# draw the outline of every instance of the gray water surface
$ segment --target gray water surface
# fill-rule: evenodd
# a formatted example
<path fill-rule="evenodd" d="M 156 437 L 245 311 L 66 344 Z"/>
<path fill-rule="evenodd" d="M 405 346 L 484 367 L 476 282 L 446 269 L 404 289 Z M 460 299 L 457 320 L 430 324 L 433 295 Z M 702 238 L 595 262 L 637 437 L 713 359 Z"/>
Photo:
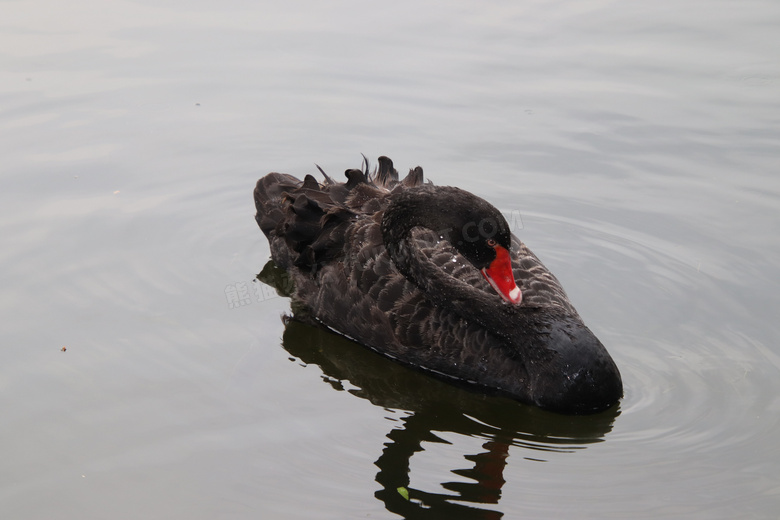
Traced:
<path fill-rule="evenodd" d="M 17 519 L 256 518 L 775 518 L 780 504 L 780 305 L 780 4 L 772 1 L 437 3 L 315 3 L 83 1 L 33 1 L 0 3 L 0 336 L 4 354 L 0 370 L 0 517 Z M 253 219 L 252 189 L 257 178 L 270 171 L 315 175 L 315 162 L 333 176 L 360 165 L 362 154 L 391 156 L 400 172 L 420 164 L 434 183 L 456 185 L 484 197 L 512 217 L 513 229 L 560 279 L 581 315 L 610 351 L 623 375 L 626 395 L 617 409 L 591 417 L 562 417 L 448 385 L 391 363 L 338 336 L 281 317 L 290 312 L 290 301 L 256 278 L 271 254 Z"/>

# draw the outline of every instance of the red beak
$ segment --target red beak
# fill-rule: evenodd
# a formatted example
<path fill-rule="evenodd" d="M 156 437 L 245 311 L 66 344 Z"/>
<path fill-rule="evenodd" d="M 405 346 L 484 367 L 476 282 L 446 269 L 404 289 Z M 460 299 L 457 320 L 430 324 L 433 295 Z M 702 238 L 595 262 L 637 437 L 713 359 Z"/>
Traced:
<path fill-rule="evenodd" d="M 496 257 L 488 267 L 482 269 L 481 272 L 485 278 L 501 297 L 507 301 L 516 304 L 520 304 L 522 300 L 522 292 L 517 286 L 515 282 L 512 270 L 510 256 L 508 250 L 498 244 L 494 248 L 496 252 Z"/>

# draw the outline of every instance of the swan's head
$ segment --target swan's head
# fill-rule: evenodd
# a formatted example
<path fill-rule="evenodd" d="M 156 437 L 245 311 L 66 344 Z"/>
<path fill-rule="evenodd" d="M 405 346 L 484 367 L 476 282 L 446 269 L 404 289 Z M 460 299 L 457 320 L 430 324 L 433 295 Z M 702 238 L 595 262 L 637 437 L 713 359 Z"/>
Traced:
<path fill-rule="evenodd" d="M 510 252 L 512 238 L 507 221 L 496 208 L 484 200 L 466 191 L 452 187 L 435 187 L 431 185 L 422 185 L 394 194 L 391 202 L 384 214 L 381 227 L 384 241 L 400 269 L 405 270 L 403 258 L 398 254 L 401 249 L 398 245 L 414 227 L 424 227 L 449 241 L 463 256 L 479 270 L 490 284 L 503 299 L 518 305 L 522 299 L 521 290 L 517 287 L 512 271 Z"/>
<path fill-rule="evenodd" d="M 455 248 L 478 269 L 486 280 L 503 299 L 514 304 L 520 304 L 522 300 L 522 291 L 517 287 L 512 270 L 510 253 L 511 243 L 511 234 L 505 218 L 496 208 L 483 200 L 473 196 L 476 201 L 458 214 L 456 232 L 452 238 Z"/>

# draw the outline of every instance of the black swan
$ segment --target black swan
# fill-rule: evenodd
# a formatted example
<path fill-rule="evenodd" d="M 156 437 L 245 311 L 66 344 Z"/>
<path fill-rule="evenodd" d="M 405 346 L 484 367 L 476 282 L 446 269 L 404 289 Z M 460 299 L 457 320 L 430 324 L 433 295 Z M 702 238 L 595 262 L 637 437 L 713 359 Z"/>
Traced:
<path fill-rule="evenodd" d="M 511 231 L 502 213 L 484 200 L 464 190 L 424 183 L 422 168 L 416 167 L 401 181 L 389 158 L 380 156 L 378 170 L 370 175 L 367 160 L 364 169 L 346 170 L 347 183 L 336 183 L 323 170 L 323 184 L 308 174 L 303 181 L 287 174 L 271 173 L 258 180 L 254 193 L 257 223 L 268 239 L 274 263 L 288 272 L 294 286 L 292 300 L 323 325 L 397 361 L 455 381 L 471 384 L 554 412 L 580 414 L 599 412 L 617 403 L 624 393 L 620 373 L 604 346 L 584 324 L 555 277 Z"/>

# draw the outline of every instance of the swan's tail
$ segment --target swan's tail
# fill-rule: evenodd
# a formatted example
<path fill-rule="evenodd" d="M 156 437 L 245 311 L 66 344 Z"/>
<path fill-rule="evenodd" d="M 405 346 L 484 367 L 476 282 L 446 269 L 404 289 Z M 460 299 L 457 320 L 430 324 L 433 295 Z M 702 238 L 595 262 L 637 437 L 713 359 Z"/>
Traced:
<path fill-rule="evenodd" d="M 413 169 L 401 182 L 390 158 L 383 156 L 378 158 L 378 168 L 373 174 L 369 173 L 368 160 L 364 158 L 364 169 L 350 169 L 345 172 L 347 183 L 337 183 L 317 165 L 325 180 L 321 185 L 313 176 L 307 175 L 303 181 L 288 174 L 269 173 L 257 182 L 254 192 L 257 223 L 269 241 L 274 259 L 280 267 L 288 268 L 294 266 L 315 272 L 319 265 L 343 254 L 346 229 L 357 214 L 368 215 L 383 210 L 388 192 L 400 185 L 407 188 L 423 184 L 423 170 L 419 167 Z"/>

